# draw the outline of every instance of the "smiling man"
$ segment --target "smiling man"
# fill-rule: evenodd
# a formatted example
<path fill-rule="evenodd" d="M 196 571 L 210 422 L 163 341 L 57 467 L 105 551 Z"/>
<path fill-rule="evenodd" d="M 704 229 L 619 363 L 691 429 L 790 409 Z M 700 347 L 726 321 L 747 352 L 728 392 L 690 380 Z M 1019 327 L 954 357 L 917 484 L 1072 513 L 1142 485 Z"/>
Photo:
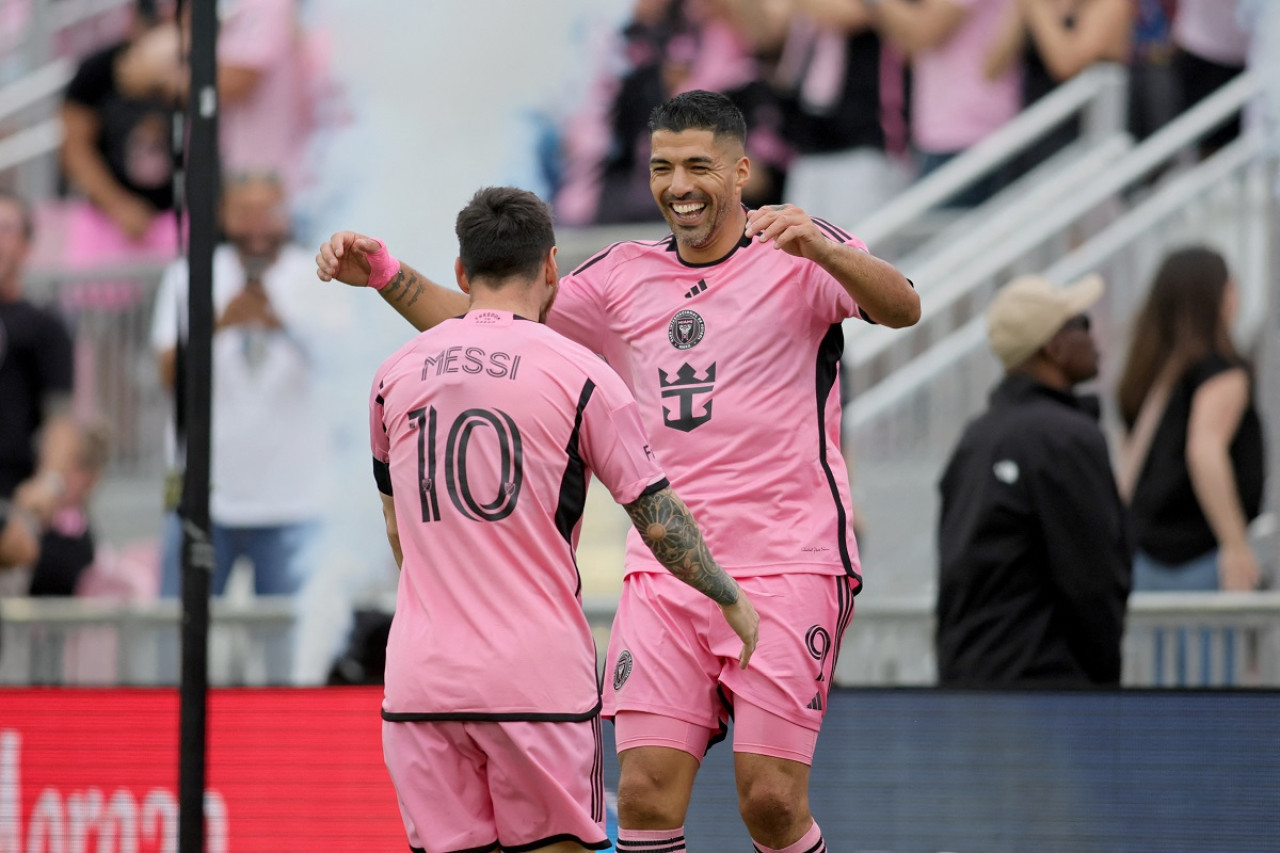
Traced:
<path fill-rule="evenodd" d="M 672 98 L 652 112 L 650 178 L 654 199 L 673 231 L 663 240 L 620 242 L 607 247 L 563 279 L 547 325 L 606 358 L 635 395 L 656 456 L 704 530 L 713 553 L 758 606 L 761 642 L 749 670 L 737 666 L 738 638 L 714 620 L 705 600 L 669 575 L 634 533 L 628 541 L 625 582 L 610 640 L 603 712 L 614 720 L 620 762 L 618 851 L 684 851 L 683 825 L 696 772 L 709 745 L 723 736 L 731 713 L 740 811 L 758 851 L 817 852 L 827 849 L 808 807 L 809 771 L 839 647 L 861 582 L 847 477 L 839 446 L 841 404 L 837 383 L 843 340 L 841 321 L 854 316 L 898 328 L 917 322 L 920 301 L 908 281 L 853 236 L 790 205 L 748 211 L 740 200 L 750 173 L 743 116 L 724 95 L 693 90 Z M 319 278 L 375 287 L 409 321 L 422 330 L 466 311 L 466 296 L 435 284 L 390 256 L 378 240 L 341 231 L 322 246 L 316 262 Z"/>

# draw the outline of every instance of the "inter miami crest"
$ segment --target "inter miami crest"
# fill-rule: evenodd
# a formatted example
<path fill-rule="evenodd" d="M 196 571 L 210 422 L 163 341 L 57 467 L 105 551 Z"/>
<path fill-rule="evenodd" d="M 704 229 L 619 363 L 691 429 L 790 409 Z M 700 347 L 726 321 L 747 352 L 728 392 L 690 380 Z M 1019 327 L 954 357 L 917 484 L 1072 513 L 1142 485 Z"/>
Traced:
<path fill-rule="evenodd" d="M 702 339 L 705 333 L 705 324 L 703 318 L 696 312 L 690 309 L 685 309 L 676 313 L 669 324 L 669 339 L 672 345 L 679 350 L 687 350 L 698 344 Z"/>
<path fill-rule="evenodd" d="M 619 655 L 614 669 L 613 678 L 613 686 L 615 690 L 620 690 L 627 680 L 633 668 L 633 659 L 629 650 L 623 650 Z"/>

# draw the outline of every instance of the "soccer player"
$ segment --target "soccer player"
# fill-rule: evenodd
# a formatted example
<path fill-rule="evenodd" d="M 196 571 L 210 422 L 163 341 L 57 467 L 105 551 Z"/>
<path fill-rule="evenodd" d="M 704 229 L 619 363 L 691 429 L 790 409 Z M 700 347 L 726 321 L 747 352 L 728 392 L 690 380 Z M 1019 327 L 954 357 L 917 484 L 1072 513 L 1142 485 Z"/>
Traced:
<path fill-rule="evenodd" d="M 687 508 L 672 491 L 651 452 L 634 399 L 618 376 L 594 354 L 542 325 L 558 287 L 551 212 L 535 195 L 513 188 L 488 188 L 479 192 L 457 217 L 459 287 L 471 297 L 464 314 L 414 338 L 383 363 L 372 385 L 370 426 L 375 476 L 382 497 L 388 537 L 401 571 L 388 646 L 383 711 L 385 753 L 412 849 L 438 851 L 577 851 L 606 848 L 599 714 L 601 706 L 594 642 L 581 606 L 580 581 L 574 556 L 588 480 L 593 473 L 626 508 L 654 561 L 690 587 L 706 628 L 737 639 L 736 663 L 745 669 L 756 644 L 758 618 L 749 599 L 711 556 Z"/>
<path fill-rule="evenodd" d="M 725 733 L 725 715 L 733 713 L 735 762 L 740 812 L 758 851 L 817 852 L 826 848 L 807 803 L 810 768 L 838 651 L 862 579 L 851 521 L 848 479 L 839 448 L 841 402 L 836 386 L 843 343 L 841 321 L 855 316 L 897 328 L 917 322 L 920 302 L 909 281 L 844 231 L 789 204 L 748 211 L 740 201 L 749 173 L 743 116 L 723 95 L 697 90 L 678 95 L 656 109 L 651 118 L 650 189 L 673 233 L 663 240 L 622 242 L 609 246 L 564 278 L 548 325 L 605 357 L 634 393 L 658 458 L 706 532 L 711 550 L 758 605 L 766 641 L 746 672 L 736 667 L 734 639 L 698 613 L 699 600 L 663 572 L 634 533 L 629 537 L 624 585 L 610 641 L 604 712 L 614 720 L 621 774 L 618 787 L 619 851 L 684 850 L 683 825 L 696 773 L 707 747 Z M 316 256 L 319 278 L 373 287 L 416 327 L 428 328 L 465 310 L 465 299 L 393 258 L 380 242 L 347 230 L 333 235 Z"/>

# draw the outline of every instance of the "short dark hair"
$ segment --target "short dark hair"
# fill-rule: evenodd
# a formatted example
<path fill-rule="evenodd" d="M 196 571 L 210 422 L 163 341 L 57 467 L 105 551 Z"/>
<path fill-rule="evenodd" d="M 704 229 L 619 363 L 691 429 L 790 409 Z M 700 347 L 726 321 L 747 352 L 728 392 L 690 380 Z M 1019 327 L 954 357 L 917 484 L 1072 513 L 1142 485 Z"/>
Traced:
<path fill-rule="evenodd" d="M 744 144 L 746 139 L 746 124 L 742 113 L 729 97 L 723 94 L 704 90 L 692 90 L 675 96 L 653 109 L 649 121 L 650 133 L 663 130 L 679 133 L 688 130 L 710 130 L 717 139 L 727 137 Z"/>
<path fill-rule="evenodd" d="M 0 188 L 0 203 L 7 202 L 18 208 L 21 217 L 23 233 L 26 240 L 31 241 L 34 237 L 35 228 L 34 213 L 31 203 L 23 196 L 12 190 Z"/>
<path fill-rule="evenodd" d="M 459 256 L 468 279 L 502 279 L 515 275 L 531 279 L 537 276 L 544 260 L 556 242 L 550 209 L 540 198 L 528 191 L 512 187 L 487 187 L 478 191 L 457 216 L 455 229 L 459 244 Z"/>

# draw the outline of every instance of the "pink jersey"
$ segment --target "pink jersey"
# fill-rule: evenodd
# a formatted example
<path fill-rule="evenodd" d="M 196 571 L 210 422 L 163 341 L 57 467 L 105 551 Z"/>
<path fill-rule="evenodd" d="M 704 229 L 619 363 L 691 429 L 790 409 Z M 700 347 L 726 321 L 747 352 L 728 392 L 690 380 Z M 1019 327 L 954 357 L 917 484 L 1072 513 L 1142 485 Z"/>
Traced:
<path fill-rule="evenodd" d="M 478 309 L 417 336 L 382 364 L 372 385 L 370 430 L 375 473 L 381 492 L 394 496 L 403 562 L 387 653 L 384 718 L 390 720 L 484 719 L 566 720 L 590 718 L 600 707 L 595 647 L 581 604 L 575 551 L 588 480 L 593 473 L 621 504 L 667 484 L 648 447 L 635 402 L 618 376 L 595 355 L 543 326 L 503 312 Z"/>
<path fill-rule="evenodd" d="M 681 261 L 672 236 L 663 240 L 615 243 L 563 278 L 548 324 L 605 357 L 634 393 L 657 457 L 698 522 L 716 559 L 734 577 L 798 572 L 859 575 L 859 561 L 851 523 L 847 472 L 840 450 L 840 397 L 837 381 L 843 342 L 841 321 L 861 313 L 847 291 L 818 265 L 746 238 L 727 256 L 716 263 L 694 265 Z M 627 572 L 663 570 L 633 530 L 627 547 Z M 860 240 L 821 220 L 815 220 L 832 239 L 866 250 Z"/>

